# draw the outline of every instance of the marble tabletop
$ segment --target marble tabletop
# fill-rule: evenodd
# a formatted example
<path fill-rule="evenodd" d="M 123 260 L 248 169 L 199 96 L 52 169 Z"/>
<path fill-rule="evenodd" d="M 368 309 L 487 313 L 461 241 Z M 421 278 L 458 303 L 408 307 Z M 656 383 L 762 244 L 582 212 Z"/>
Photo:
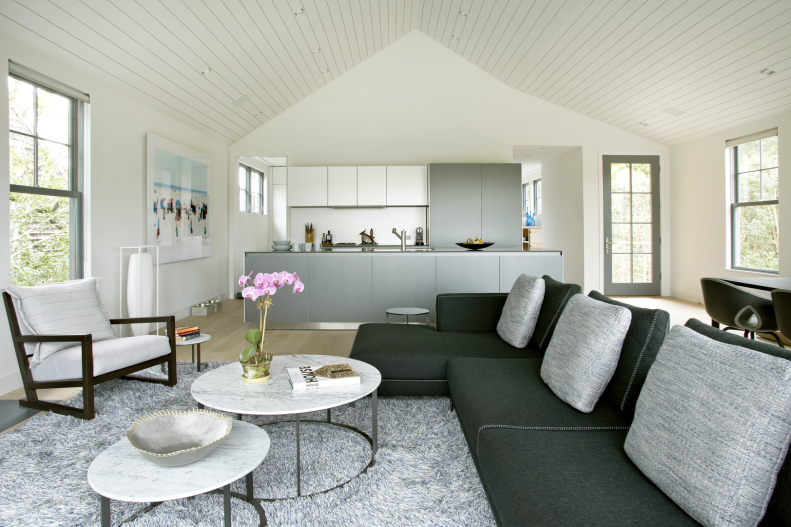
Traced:
<path fill-rule="evenodd" d="M 357 400 L 375 391 L 381 381 L 381 375 L 377 369 L 366 363 L 345 357 L 318 355 L 288 355 L 274 357 L 270 368 L 271 380 L 260 384 L 246 384 L 241 379 L 243 371 L 241 364 L 237 362 L 208 372 L 194 381 L 191 388 L 191 392 L 194 399 L 208 408 L 239 414 L 258 415 L 283 415 L 304 413 L 334 408 Z M 321 366 L 348 363 L 361 377 L 359 385 L 351 385 L 310 390 L 294 390 L 288 380 L 285 369 L 303 366 Z"/>
<path fill-rule="evenodd" d="M 184 341 L 176 341 L 176 346 L 190 346 L 199 344 L 204 343 L 211 339 L 211 335 L 207 334 L 202 334 L 198 337 Z"/>
<path fill-rule="evenodd" d="M 269 450 L 270 442 L 268 434 L 258 426 L 234 420 L 231 433 L 205 458 L 187 465 L 175 467 L 162 467 L 147 460 L 124 438 L 111 446 L 93 460 L 87 475 L 89 485 L 100 495 L 115 500 L 131 502 L 158 502 L 194 496 L 220 488 L 247 475 L 263 461 Z"/>

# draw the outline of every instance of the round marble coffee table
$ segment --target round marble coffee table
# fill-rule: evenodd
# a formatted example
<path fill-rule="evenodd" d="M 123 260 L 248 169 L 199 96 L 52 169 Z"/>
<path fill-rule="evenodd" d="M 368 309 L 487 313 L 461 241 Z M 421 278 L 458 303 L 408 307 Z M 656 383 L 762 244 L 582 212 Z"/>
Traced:
<path fill-rule="evenodd" d="M 378 448 L 378 416 L 377 389 L 381 381 L 381 375 L 375 367 L 357 360 L 335 356 L 313 355 L 288 355 L 274 357 L 270 367 L 271 381 L 258 384 L 248 384 L 241 381 L 243 370 L 241 364 L 237 362 L 213 370 L 196 379 L 191 386 L 192 397 L 199 403 L 199 408 L 206 407 L 239 415 L 240 419 L 242 415 L 279 416 L 289 415 L 294 417 L 296 429 L 296 449 L 297 453 L 296 472 L 297 497 L 302 497 L 300 475 L 300 422 L 329 424 L 352 430 L 369 441 L 372 451 L 370 462 L 357 474 L 334 488 L 344 485 L 364 472 L 375 464 L 375 458 Z M 361 376 L 360 384 L 309 390 L 293 390 L 285 369 L 303 366 L 320 366 L 347 363 Z M 372 398 L 372 435 L 345 424 L 332 422 L 331 409 L 352 403 L 370 394 Z M 327 421 L 300 420 L 299 414 L 313 412 L 327 410 Z"/>
<path fill-rule="evenodd" d="M 101 497 L 101 527 L 109 527 L 111 519 L 110 500 L 150 503 L 152 504 L 124 521 L 130 521 L 165 501 L 195 496 L 211 492 L 218 493 L 221 487 L 224 498 L 224 526 L 229 527 L 231 523 L 230 496 L 249 502 L 258 511 L 261 527 L 267 524 L 265 513 L 258 500 L 253 497 L 253 471 L 264 459 L 268 453 L 270 445 L 269 436 L 263 429 L 249 423 L 235 421 L 230 434 L 205 458 L 187 465 L 175 467 L 163 467 L 148 461 L 124 438 L 111 446 L 94 459 L 88 470 L 88 483 Z M 230 491 L 230 484 L 244 476 L 246 477 L 246 495 Z"/>
<path fill-rule="evenodd" d="M 196 371 L 201 372 L 201 361 L 200 356 L 201 344 L 206 342 L 211 339 L 211 335 L 207 334 L 201 334 L 199 337 L 180 342 L 178 341 L 176 342 L 176 346 L 192 346 L 192 362 L 195 362 L 195 346 L 197 346 L 197 364 Z"/>

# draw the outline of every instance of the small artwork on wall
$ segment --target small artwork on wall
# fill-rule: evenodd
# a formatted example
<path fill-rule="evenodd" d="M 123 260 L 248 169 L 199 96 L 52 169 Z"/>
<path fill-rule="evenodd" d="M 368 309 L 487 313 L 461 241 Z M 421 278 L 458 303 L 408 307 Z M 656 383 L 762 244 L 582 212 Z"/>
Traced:
<path fill-rule="evenodd" d="M 160 263 L 166 263 L 211 256 L 211 205 L 210 201 L 211 181 L 211 156 L 199 152 L 151 133 L 147 133 L 147 167 L 146 220 L 147 245 L 157 245 L 160 249 Z"/>

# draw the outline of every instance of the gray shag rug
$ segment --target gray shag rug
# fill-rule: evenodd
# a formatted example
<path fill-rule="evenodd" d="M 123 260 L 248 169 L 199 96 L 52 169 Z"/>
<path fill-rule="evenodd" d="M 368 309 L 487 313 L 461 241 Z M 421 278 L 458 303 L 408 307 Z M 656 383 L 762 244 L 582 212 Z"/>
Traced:
<path fill-rule="evenodd" d="M 270 526 L 391 526 L 395 525 L 488 526 L 496 525 L 455 414 L 450 412 L 447 397 L 379 397 L 379 448 L 376 465 L 343 487 L 310 497 L 262 502 Z M 178 385 L 172 389 L 162 385 L 116 380 L 96 386 L 96 419 L 88 421 L 50 413 L 25 423 L 22 427 L 0 436 L 0 526 L 89 526 L 99 525 L 99 498 L 87 484 L 87 470 L 94 457 L 122 438 L 135 419 L 162 409 L 184 410 L 197 407 L 190 395 L 190 385 L 200 374 L 228 363 L 210 361 L 202 373 L 196 373 L 194 363 L 178 363 Z M 360 471 L 370 459 L 370 444 L 358 434 L 339 427 L 308 423 L 301 427 L 302 494 L 328 489 Z M 271 440 L 270 453 L 254 473 L 255 497 L 281 498 L 296 495 L 295 470 L 296 456 L 294 424 L 265 425 Z M 167 502 L 143 514 L 128 525 L 144 527 L 214 526 L 223 524 L 222 495 L 203 495 L 192 498 Z M 371 399 L 367 398 L 357 402 L 356 408 L 344 407 L 333 410 L 333 419 L 371 434 Z M 244 501 L 232 499 L 233 526 L 259 526 L 259 520 L 254 508 Z M 112 522 L 114 526 L 148 505 L 112 501 Z M 326 411 L 303 415 L 304 419 L 326 420 Z M 231 485 L 233 490 L 244 494 L 243 480 Z M 66 404 L 82 407 L 81 395 Z M 161 376 L 158 367 L 146 371 L 146 375 Z M 244 417 L 257 424 L 275 420 Z"/>

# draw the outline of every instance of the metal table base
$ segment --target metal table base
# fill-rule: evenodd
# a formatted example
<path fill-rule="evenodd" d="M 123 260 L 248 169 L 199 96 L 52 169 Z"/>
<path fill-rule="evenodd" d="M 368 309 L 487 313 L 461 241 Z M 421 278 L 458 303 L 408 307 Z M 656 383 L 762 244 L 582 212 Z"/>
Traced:
<path fill-rule="evenodd" d="M 246 493 L 244 494 L 230 491 L 230 484 L 226 485 L 219 489 L 208 492 L 205 494 L 223 494 L 224 500 L 224 527 L 231 527 L 231 497 L 250 503 L 254 508 L 258 514 L 260 520 L 259 527 L 265 527 L 267 523 L 266 515 L 264 510 L 260 503 L 262 500 L 254 498 L 253 472 L 251 472 L 245 476 L 246 488 Z M 101 501 L 101 527 L 111 527 L 111 499 L 100 495 Z M 142 515 L 152 510 L 164 502 L 155 502 L 121 521 L 121 524 L 129 523 L 135 520 Z"/>
<path fill-rule="evenodd" d="M 192 350 L 192 362 L 195 363 L 195 349 L 197 345 L 197 362 L 196 371 L 199 372 L 201 371 L 201 364 L 200 353 L 201 345 L 199 342 L 198 344 L 194 344 L 191 346 Z"/>
<path fill-rule="evenodd" d="M 260 501 L 277 501 L 319 495 L 344 486 L 364 473 L 376 463 L 375 457 L 378 450 L 378 406 L 377 389 L 371 393 L 372 403 L 372 436 L 355 427 L 340 423 L 332 422 L 331 409 L 327 409 L 327 421 L 311 420 L 301 420 L 298 413 L 293 420 L 278 421 L 259 425 L 261 427 L 295 423 L 297 452 L 296 463 L 296 479 L 297 495 L 283 498 L 253 498 Z M 300 429 L 301 423 L 310 424 L 328 425 L 345 428 L 358 434 L 367 440 L 371 446 L 371 458 L 362 470 L 342 483 L 328 489 L 308 494 L 301 494 L 301 465 L 300 460 L 301 452 Z M 198 409 L 205 409 L 203 404 L 198 403 Z M 242 414 L 237 414 L 238 419 L 242 421 Z M 352 406 L 356 403 L 352 402 Z"/>

